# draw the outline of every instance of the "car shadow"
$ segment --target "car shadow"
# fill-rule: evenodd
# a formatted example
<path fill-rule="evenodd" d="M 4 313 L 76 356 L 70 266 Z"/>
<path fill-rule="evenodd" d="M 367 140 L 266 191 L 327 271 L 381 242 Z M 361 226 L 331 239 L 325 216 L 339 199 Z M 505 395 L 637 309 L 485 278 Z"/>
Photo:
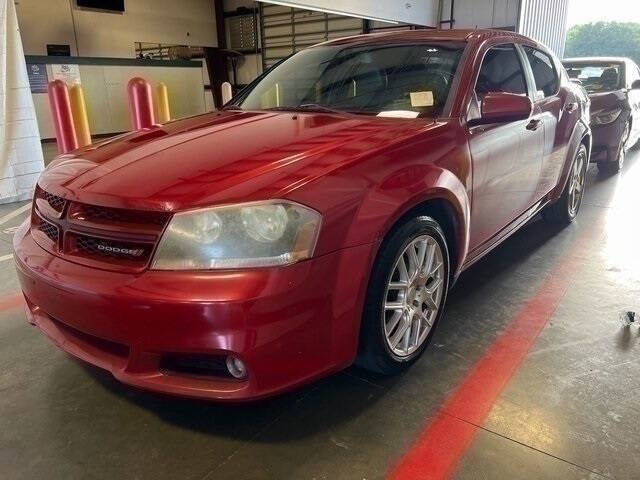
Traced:
<path fill-rule="evenodd" d="M 294 390 L 272 397 L 252 402 L 226 403 L 176 397 L 136 389 L 120 383 L 109 373 L 87 364 L 80 363 L 88 375 L 110 393 L 154 414 L 163 421 L 181 428 L 217 437 L 227 437 L 246 441 L 254 439 L 258 433 L 262 433 L 260 441 L 264 443 L 288 442 L 306 438 L 335 427 L 363 414 L 366 410 L 375 408 L 377 402 L 384 397 L 386 390 L 353 375 L 353 367 L 344 372 L 340 372 Z M 296 427 L 276 431 L 266 428 L 285 415 L 297 415 L 312 418 L 307 421 L 295 422 Z M 400 381 L 401 375 L 393 381 Z"/>

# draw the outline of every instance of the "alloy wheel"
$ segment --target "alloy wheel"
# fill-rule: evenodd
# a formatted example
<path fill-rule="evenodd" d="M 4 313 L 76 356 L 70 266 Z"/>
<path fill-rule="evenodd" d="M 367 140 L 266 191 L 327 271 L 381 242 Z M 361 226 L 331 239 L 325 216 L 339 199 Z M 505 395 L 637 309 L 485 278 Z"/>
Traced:
<path fill-rule="evenodd" d="M 386 287 L 384 309 L 382 313 L 385 338 L 389 349 L 398 357 L 408 357 L 423 344 L 432 328 L 439 312 L 445 287 L 445 269 L 443 253 L 439 243 L 429 235 L 422 235 L 412 240 L 397 258 Z"/>
<path fill-rule="evenodd" d="M 584 154 L 580 153 L 576 158 L 572 168 L 569 191 L 569 200 L 568 204 L 569 208 L 569 212 L 572 217 L 576 215 L 580 206 L 582 199 L 584 190 L 586 175 L 586 159 Z"/>

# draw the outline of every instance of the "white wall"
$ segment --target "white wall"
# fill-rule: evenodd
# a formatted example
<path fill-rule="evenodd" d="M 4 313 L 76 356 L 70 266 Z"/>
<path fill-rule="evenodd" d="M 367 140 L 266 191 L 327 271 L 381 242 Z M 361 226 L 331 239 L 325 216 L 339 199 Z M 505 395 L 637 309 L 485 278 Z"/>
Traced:
<path fill-rule="evenodd" d="M 89 56 L 135 58 L 135 42 L 146 42 L 200 46 L 217 46 L 213 0 L 126 0 L 124 13 L 109 13 L 75 8 L 75 2 L 68 0 L 16 0 L 16 7 L 25 54 L 30 55 L 46 55 L 46 44 L 70 44 L 72 55 Z M 76 33 L 74 36 L 74 22 Z"/>
<path fill-rule="evenodd" d="M 455 0 L 453 17 L 455 21 L 454 28 L 480 28 L 517 26 L 518 18 L 519 0 Z M 443 0 L 442 15 L 442 20 L 449 20 L 451 13 L 451 0 Z M 448 24 L 443 24 L 443 28 L 449 28 Z"/>
<path fill-rule="evenodd" d="M 568 14 L 569 0 L 523 0 L 522 5 L 519 31 L 524 34 L 546 45 L 562 59 L 564 53 L 568 23 Z"/>
<path fill-rule="evenodd" d="M 532 38 L 546 45 L 562 58 L 566 39 L 567 24 L 568 0 L 455 0 L 454 9 L 455 28 L 516 27 L 516 31 Z M 450 16 L 451 0 L 443 0 L 442 19 L 449 20 Z M 448 28 L 448 24 L 443 24 L 443 28 Z"/>

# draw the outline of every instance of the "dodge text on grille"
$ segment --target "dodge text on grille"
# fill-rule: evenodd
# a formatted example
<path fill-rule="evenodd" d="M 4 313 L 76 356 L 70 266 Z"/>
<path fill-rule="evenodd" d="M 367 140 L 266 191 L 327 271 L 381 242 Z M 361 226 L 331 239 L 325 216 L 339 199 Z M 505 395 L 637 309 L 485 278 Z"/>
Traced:
<path fill-rule="evenodd" d="M 97 249 L 102 251 L 134 256 L 138 257 L 144 253 L 144 249 L 133 249 L 116 247 L 102 244 L 98 244 Z"/>

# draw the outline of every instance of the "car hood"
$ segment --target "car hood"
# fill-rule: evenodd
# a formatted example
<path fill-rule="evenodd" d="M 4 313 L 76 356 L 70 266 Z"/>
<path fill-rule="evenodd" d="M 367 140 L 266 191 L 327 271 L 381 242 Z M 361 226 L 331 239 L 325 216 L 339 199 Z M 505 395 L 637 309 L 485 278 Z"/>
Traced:
<path fill-rule="evenodd" d="M 289 192 L 354 160 L 378 151 L 434 126 L 435 122 L 423 119 L 409 120 L 323 113 L 225 111 L 198 116 L 127 134 L 58 157 L 48 166 L 38 183 L 45 190 L 72 200 L 93 204 L 133 209 L 176 211 L 207 205 L 270 198 L 284 197 Z"/>
<path fill-rule="evenodd" d="M 626 92 L 623 90 L 617 90 L 617 91 L 598 93 L 593 93 L 589 95 L 591 102 L 591 113 L 596 114 L 600 112 L 622 107 L 626 99 Z"/>

